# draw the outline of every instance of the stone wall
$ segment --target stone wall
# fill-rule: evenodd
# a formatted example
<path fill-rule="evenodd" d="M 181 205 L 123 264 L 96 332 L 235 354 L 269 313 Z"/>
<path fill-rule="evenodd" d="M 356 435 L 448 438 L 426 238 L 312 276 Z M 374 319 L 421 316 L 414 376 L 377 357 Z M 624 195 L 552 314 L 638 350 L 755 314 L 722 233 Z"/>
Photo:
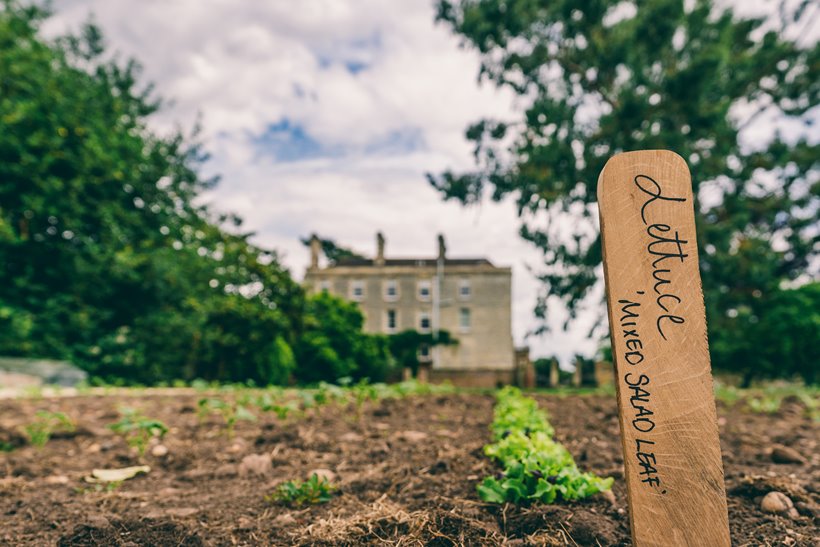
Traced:
<path fill-rule="evenodd" d="M 465 370 L 443 369 L 431 369 L 429 372 L 429 381 L 432 383 L 439 383 L 448 382 L 461 387 L 476 388 L 494 388 L 505 385 L 510 385 L 515 384 L 515 374 L 514 370 Z"/>

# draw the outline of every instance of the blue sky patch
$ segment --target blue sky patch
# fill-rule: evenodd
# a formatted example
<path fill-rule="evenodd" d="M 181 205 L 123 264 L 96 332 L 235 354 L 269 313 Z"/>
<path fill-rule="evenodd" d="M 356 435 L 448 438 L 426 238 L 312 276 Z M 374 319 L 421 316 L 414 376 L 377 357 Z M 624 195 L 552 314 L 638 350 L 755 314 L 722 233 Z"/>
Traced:
<path fill-rule="evenodd" d="M 351 154 L 362 153 L 366 155 L 401 155 L 424 149 L 426 146 L 421 128 L 409 126 L 391 131 L 383 136 L 374 139 L 362 147 L 355 148 L 338 144 L 323 143 L 311 135 L 300 123 L 284 118 L 277 122 L 270 124 L 262 134 L 253 140 L 259 154 L 273 157 L 280 162 L 293 162 L 314 159 L 339 157 Z"/>
<path fill-rule="evenodd" d="M 284 118 L 278 122 L 269 125 L 265 132 L 253 140 L 261 154 L 274 156 L 277 161 L 289 162 L 338 155 L 338 152 L 324 145 L 308 133 L 301 124 L 292 122 L 289 118 Z"/>

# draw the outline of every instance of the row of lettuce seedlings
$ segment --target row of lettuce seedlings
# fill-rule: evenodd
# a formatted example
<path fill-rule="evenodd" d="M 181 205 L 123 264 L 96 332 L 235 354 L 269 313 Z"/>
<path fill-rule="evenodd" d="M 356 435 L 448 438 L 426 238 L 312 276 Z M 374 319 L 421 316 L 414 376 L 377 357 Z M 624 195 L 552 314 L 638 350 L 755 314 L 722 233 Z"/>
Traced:
<path fill-rule="evenodd" d="M 486 477 L 477 487 L 480 498 L 487 502 L 527 504 L 534 502 L 551 503 L 558 501 L 579 500 L 610 489 L 613 482 L 613 478 L 602 478 L 590 473 L 581 473 L 568 449 L 554 439 L 554 430 L 548 421 L 546 413 L 539 408 L 535 400 L 522 394 L 517 388 L 507 387 L 498 391 L 492 426 L 493 442 L 484 447 L 484 453 L 499 464 L 502 470 L 495 475 Z"/>

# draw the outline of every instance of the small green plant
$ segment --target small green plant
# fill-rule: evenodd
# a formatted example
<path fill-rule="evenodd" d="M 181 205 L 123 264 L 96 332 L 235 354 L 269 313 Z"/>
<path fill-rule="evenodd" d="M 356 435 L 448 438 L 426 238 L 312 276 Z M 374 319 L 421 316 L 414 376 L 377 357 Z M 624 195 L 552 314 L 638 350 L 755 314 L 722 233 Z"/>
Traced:
<path fill-rule="evenodd" d="M 41 410 L 36 412 L 34 421 L 24 426 L 24 430 L 31 444 L 39 448 L 43 447 L 49 440 L 54 432 L 61 431 L 70 432 L 75 430 L 75 425 L 71 419 L 65 414 L 61 412 L 53 412 Z"/>
<path fill-rule="evenodd" d="M 306 505 L 326 503 L 330 500 L 337 487 L 331 483 L 324 477 L 320 477 L 315 473 L 306 481 L 290 480 L 279 485 L 273 493 L 265 496 L 265 500 L 272 503 L 281 503 L 289 506 L 296 507 Z"/>
<path fill-rule="evenodd" d="M 373 384 L 369 384 L 367 380 L 363 379 L 352 387 L 351 390 L 356 406 L 356 414 L 358 419 L 361 419 L 363 406 L 366 401 L 374 401 L 379 399 L 380 392 L 377 386 Z"/>
<path fill-rule="evenodd" d="M 299 409 L 299 405 L 294 401 L 289 401 L 283 404 L 275 404 L 272 406 L 272 410 L 280 420 L 284 420 L 293 412 L 297 412 Z"/>
<path fill-rule="evenodd" d="M 319 406 L 330 404 L 343 400 L 345 397 L 345 390 L 339 386 L 325 382 L 320 382 L 316 391 L 314 394 L 314 400 L 316 405 Z"/>
<path fill-rule="evenodd" d="M 43 400 L 43 387 L 40 385 L 31 385 L 24 387 L 21 396 L 23 398 L 37 400 Z"/>
<path fill-rule="evenodd" d="M 210 414 L 215 413 L 222 417 L 225 424 L 228 437 L 233 437 L 235 426 L 238 421 L 256 421 L 256 416 L 252 413 L 243 405 L 217 398 L 203 398 L 198 401 L 198 414 L 201 422 Z"/>
<path fill-rule="evenodd" d="M 510 502 L 524 504 L 536 501 L 551 503 L 557 500 L 578 500 L 609 489 L 613 482 L 613 478 L 601 478 L 589 473 L 580 472 L 571 455 L 563 445 L 553 440 L 554 430 L 534 399 L 523 396 L 517 388 L 508 387 L 498 391 L 494 420 L 492 426 L 494 442 L 483 447 L 485 454 L 499 463 L 504 470 L 493 476 L 486 477 L 477 487 L 479 495 L 484 501 L 495 503 Z"/>
<path fill-rule="evenodd" d="M 120 410 L 122 417 L 119 421 L 108 426 L 112 431 L 124 437 L 129 446 L 136 448 L 140 456 L 143 456 L 151 439 L 156 438 L 163 438 L 168 431 L 167 426 L 162 422 L 145 416 L 135 409 L 129 408 L 124 408 Z"/>
<path fill-rule="evenodd" d="M 764 394 L 760 396 L 747 398 L 745 402 L 747 406 L 752 412 L 757 413 L 773 414 L 779 411 L 783 400 L 783 396 L 779 394 Z"/>

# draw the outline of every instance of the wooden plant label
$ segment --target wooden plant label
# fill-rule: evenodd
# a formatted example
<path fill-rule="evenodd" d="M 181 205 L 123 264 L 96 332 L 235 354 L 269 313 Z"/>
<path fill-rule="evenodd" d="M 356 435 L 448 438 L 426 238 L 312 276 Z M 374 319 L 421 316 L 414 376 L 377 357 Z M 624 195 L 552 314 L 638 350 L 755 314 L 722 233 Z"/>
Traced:
<path fill-rule="evenodd" d="M 674 152 L 659 150 L 624 153 L 609 159 L 599 178 L 598 194 L 611 340 L 616 370 L 616 383 L 633 541 L 638 546 L 730 546 L 726 500 L 706 330 L 705 310 L 701 286 L 690 173 L 684 160 Z"/>

